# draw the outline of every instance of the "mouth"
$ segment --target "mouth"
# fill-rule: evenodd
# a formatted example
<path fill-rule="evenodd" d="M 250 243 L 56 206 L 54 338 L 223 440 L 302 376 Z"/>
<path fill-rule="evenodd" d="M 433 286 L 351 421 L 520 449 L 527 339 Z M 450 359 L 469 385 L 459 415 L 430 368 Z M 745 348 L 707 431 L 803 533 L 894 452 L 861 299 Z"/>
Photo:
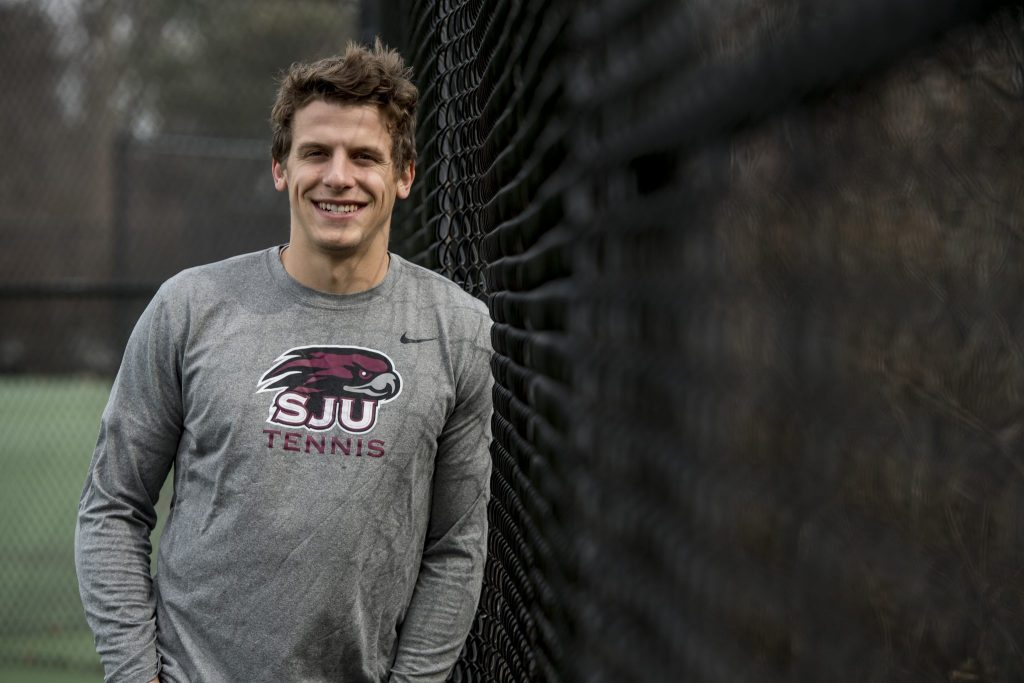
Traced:
<path fill-rule="evenodd" d="M 322 212 L 334 215 L 347 215 L 355 213 L 365 205 L 361 203 L 349 201 L 321 200 L 313 200 L 313 204 Z"/>

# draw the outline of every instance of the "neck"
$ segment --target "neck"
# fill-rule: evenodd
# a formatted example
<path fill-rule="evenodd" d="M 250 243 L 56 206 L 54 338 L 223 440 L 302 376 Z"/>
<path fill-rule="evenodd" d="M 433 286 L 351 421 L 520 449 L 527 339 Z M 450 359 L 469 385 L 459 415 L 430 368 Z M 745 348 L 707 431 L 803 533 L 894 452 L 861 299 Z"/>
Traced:
<path fill-rule="evenodd" d="M 390 262 L 390 256 L 386 249 L 381 253 L 364 254 L 340 257 L 334 254 L 318 252 L 311 254 L 302 254 L 300 249 L 292 245 L 287 245 L 281 253 L 281 259 L 287 273 L 301 284 L 312 289 L 331 294 L 353 294 L 368 290 L 381 283 L 387 275 Z"/>

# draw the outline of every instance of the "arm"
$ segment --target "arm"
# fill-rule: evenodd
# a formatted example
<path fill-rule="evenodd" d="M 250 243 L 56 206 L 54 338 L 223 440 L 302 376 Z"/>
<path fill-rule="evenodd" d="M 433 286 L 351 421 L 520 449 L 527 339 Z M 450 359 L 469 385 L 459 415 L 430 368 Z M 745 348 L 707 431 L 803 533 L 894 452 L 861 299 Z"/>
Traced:
<path fill-rule="evenodd" d="M 489 319 L 481 323 L 475 339 L 468 341 L 461 376 L 457 380 L 456 404 L 439 438 L 435 464 L 430 520 L 418 579 L 400 634 L 397 654 L 390 678 L 391 683 L 444 681 L 457 659 L 472 623 L 480 595 L 487 539 L 487 509 L 491 463 L 488 449 L 491 437 L 490 421 L 492 408 L 490 358 Z"/>
<path fill-rule="evenodd" d="M 155 502 L 174 459 L 181 433 L 182 413 L 176 326 L 161 290 L 144 312 L 132 334 L 101 421 L 99 437 L 81 497 L 75 539 L 75 558 L 82 601 L 109 682 L 122 681 L 135 683 L 155 679 L 160 669 L 156 645 L 156 619 L 150 567 L 150 534 L 156 522 Z"/>

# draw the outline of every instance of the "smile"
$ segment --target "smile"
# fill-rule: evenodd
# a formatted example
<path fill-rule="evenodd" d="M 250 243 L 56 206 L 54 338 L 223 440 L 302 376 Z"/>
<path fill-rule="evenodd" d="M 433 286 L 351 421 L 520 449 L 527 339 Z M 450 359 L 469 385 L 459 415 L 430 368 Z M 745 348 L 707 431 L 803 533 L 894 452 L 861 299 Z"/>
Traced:
<path fill-rule="evenodd" d="M 335 203 L 323 201 L 318 201 L 314 203 L 318 208 L 324 211 L 336 214 L 345 214 L 352 213 L 361 208 L 361 205 L 349 203 Z"/>

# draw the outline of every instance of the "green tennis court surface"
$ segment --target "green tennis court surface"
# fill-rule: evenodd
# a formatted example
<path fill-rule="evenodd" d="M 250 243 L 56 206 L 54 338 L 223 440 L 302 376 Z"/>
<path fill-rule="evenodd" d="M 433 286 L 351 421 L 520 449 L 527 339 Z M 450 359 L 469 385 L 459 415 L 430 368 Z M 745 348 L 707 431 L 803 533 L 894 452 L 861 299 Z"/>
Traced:
<path fill-rule="evenodd" d="M 0 377 L 0 385 L 0 521 L 0 682 L 32 682 L 73 683 L 102 680 L 91 636 L 85 622 L 77 590 L 73 556 L 73 539 L 77 504 L 97 434 L 99 417 L 109 392 L 110 381 L 96 378 L 68 378 Z"/>
<path fill-rule="evenodd" d="M 102 674 L 98 672 L 90 674 L 64 671 L 57 669 L 17 668 L 4 669 L 0 667 L 0 683 L 101 683 L 103 679 Z"/>

